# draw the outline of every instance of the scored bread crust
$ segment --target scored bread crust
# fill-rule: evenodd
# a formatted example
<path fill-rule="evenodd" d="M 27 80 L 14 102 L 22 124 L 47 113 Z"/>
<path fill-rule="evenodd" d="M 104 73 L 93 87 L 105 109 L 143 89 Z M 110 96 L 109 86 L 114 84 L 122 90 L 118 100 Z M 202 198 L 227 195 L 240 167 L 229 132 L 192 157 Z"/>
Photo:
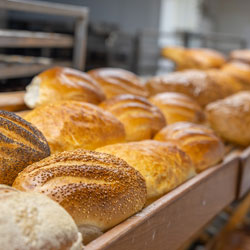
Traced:
<path fill-rule="evenodd" d="M 216 136 L 213 130 L 204 126 L 187 122 L 179 122 L 170 125 L 164 128 L 155 135 L 154 139 L 156 140 L 170 142 L 174 143 L 179 146 L 182 150 L 188 154 L 193 162 L 197 172 L 199 172 L 205 169 L 214 165 L 223 159 L 225 151 L 224 146 L 220 138 Z"/>
<path fill-rule="evenodd" d="M 123 123 L 125 128 L 126 134 L 126 141 L 135 141 L 139 140 L 150 139 L 162 128 L 166 125 L 165 119 L 161 111 L 157 107 L 153 105 L 145 98 L 128 94 L 124 95 L 115 96 L 101 103 L 100 107 L 110 112 L 119 120 Z"/>
<path fill-rule="evenodd" d="M 207 115 L 210 125 L 214 130 L 219 135 L 227 141 L 243 146 L 247 146 L 250 145 L 250 91 L 242 91 L 238 93 L 228 97 L 222 100 L 217 101 L 208 105 L 206 108 Z"/>
<path fill-rule="evenodd" d="M 82 250 L 82 239 L 81 235 L 78 231 L 77 227 L 70 215 L 59 205 L 44 195 L 36 193 L 29 193 L 21 192 L 13 188 L 4 185 L 0 185 L 0 235 L 1 249 L 37 250 Z"/>
<path fill-rule="evenodd" d="M 11 185 L 18 174 L 21 171 L 27 166 L 46 157 L 50 155 L 50 149 L 46 140 L 42 133 L 31 124 L 15 114 L 10 112 L 0 110 L 0 145 L 1 143 L 0 152 L 0 183 L 3 184 Z"/>
<path fill-rule="evenodd" d="M 149 99 L 150 102 L 158 107 L 163 113 L 168 124 L 171 124 L 177 122 L 184 121 L 188 121 L 198 123 L 203 122 L 205 119 L 205 115 L 202 109 L 198 103 L 196 101 L 189 97 L 183 94 L 172 92 L 164 92 L 166 93 L 161 93 L 151 97 Z"/>
<path fill-rule="evenodd" d="M 161 142 L 153 140 L 144 140 L 146 141 L 123 143 L 111 145 L 96 149 L 97 151 L 114 155 L 124 160 L 142 174 L 146 181 L 147 189 L 147 204 L 152 202 L 184 182 L 191 177 L 195 175 L 195 170 L 191 161 L 187 154 L 182 151 L 175 145 L 168 143 Z"/>
<path fill-rule="evenodd" d="M 61 102 L 53 103 L 43 106 L 37 108 L 28 113 L 24 118 L 36 126 L 41 131 L 42 131 L 50 146 L 52 153 L 68 150 L 73 150 L 77 148 L 94 149 L 101 146 L 114 143 L 125 141 L 125 130 L 123 124 L 110 113 L 94 105 L 88 103 L 73 101 L 63 101 Z"/>
<path fill-rule="evenodd" d="M 105 95 L 100 85 L 89 75 L 83 72 L 74 69 L 63 67 L 55 67 L 49 69 L 34 77 L 31 83 L 27 86 L 27 90 L 24 99 L 27 106 L 31 108 L 57 101 L 67 100 L 71 100 L 87 102 L 95 104 L 99 103 L 105 99 Z"/>
<path fill-rule="evenodd" d="M 126 162 L 111 155 L 80 149 L 77 150 L 64 152 L 53 155 L 41 161 L 31 165 L 21 172 L 15 181 L 13 186 L 23 191 L 33 191 L 43 193 L 56 201 L 66 209 L 71 214 L 83 235 L 83 239 L 85 243 L 99 235 L 102 232 L 119 223 L 140 210 L 144 206 L 146 198 L 146 190 L 145 181 L 138 171 L 128 165 Z"/>
<path fill-rule="evenodd" d="M 115 68 L 98 68 L 100 69 L 95 69 L 88 71 L 88 74 L 94 78 L 102 87 L 107 97 L 107 98 L 111 98 L 113 96 L 124 94 L 131 94 L 146 97 L 148 96 L 148 92 L 144 85 L 142 83 L 139 77 L 138 77 L 134 74 L 133 73 L 123 69 Z"/>

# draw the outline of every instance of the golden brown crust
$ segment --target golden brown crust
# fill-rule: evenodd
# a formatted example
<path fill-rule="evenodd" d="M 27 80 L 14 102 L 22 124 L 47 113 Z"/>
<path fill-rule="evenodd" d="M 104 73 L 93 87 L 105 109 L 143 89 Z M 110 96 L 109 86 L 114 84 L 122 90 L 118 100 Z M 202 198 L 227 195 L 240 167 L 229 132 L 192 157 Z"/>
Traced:
<path fill-rule="evenodd" d="M 27 166 L 46 157 L 50 155 L 50 150 L 47 142 L 45 138 L 39 130 L 38 130 L 29 123 L 13 113 L 5 111 L 0 111 L 0 142 L 1 146 L 0 151 L 0 183 L 3 184 L 11 185 L 18 174 L 21 171 Z"/>
<path fill-rule="evenodd" d="M 186 154 L 173 144 L 150 140 L 145 140 L 147 141 L 134 142 L 110 145 L 97 149 L 97 151 L 114 155 L 124 160 L 142 174 L 146 181 L 147 189 L 147 202 L 150 203 L 182 183 L 194 175 L 195 171 L 192 163 L 190 159 Z"/>
<path fill-rule="evenodd" d="M 250 50 L 248 49 L 243 49 L 241 50 L 236 50 L 232 51 L 229 55 L 229 59 L 245 63 L 250 64 Z"/>
<path fill-rule="evenodd" d="M 124 161 L 113 156 L 92 151 L 79 149 L 74 151 L 69 151 L 56 154 L 41 161 L 29 166 L 19 174 L 13 185 L 15 188 L 25 191 L 33 191 L 43 193 L 60 203 L 71 215 L 74 219 L 77 225 L 82 228 L 92 226 L 104 231 L 113 226 L 140 210 L 144 205 L 146 198 L 146 190 L 145 181 L 138 171 L 131 167 Z"/>
<path fill-rule="evenodd" d="M 163 113 L 168 124 L 170 124 L 181 121 L 188 121 L 192 122 L 197 123 L 203 122 L 205 119 L 205 115 L 202 109 L 196 101 L 195 101 L 191 98 L 183 94 L 171 92 L 164 92 L 166 93 L 161 93 L 151 97 L 149 100 L 152 104 L 156 105 Z"/>
<path fill-rule="evenodd" d="M 180 122 L 168 126 L 163 129 L 155 136 L 155 140 L 170 142 L 177 144 L 181 149 L 189 155 L 195 166 L 197 173 L 205 169 L 214 165 L 223 159 L 225 151 L 224 146 L 222 142 L 215 134 L 212 130 L 204 126 L 186 122 Z"/>
<path fill-rule="evenodd" d="M 201 48 L 195 48 L 189 49 L 182 47 L 167 47 L 162 49 L 162 55 L 166 58 L 171 60 L 176 63 L 177 69 L 177 70 L 194 69 L 203 69 L 218 68 L 222 66 L 225 62 L 225 58 L 222 54 L 217 51 L 209 49 Z"/>
<path fill-rule="evenodd" d="M 36 193 L 25 193 L 4 185 L 0 185 L 0 235 L 1 249 L 35 250 L 82 250 L 81 236 L 77 229 L 77 227 L 70 215 L 59 205 L 44 195 Z"/>
<path fill-rule="evenodd" d="M 211 126 L 221 137 L 230 142 L 244 146 L 248 146 L 250 143 L 250 91 L 243 91 L 219 101 L 209 104 L 206 108 L 207 113 L 209 122 Z"/>
<path fill-rule="evenodd" d="M 122 69 L 116 68 L 100 68 L 98 69 L 91 70 L 87 73 L 91 76 L 102 86 L 107 97 L 108 98 L 118 95 L 125 94 L 131 94 L 145 97 L 149 96 L 147 90 L 137 76 L 131 72 Z"/>
<path fill-rule="evenodd" d="M 124 95 L 119 95 L 107 100 L 100 104 L 100 107 L 110 112 L 119 120 L 123 123 L 126 131 L 126 141 L 134 141 L 148 139 L 152 138 L 158 131 L 166 125 L 164 117 L 161 111 L 157 107 L 153 105 L 149 102 L 145 98 L 128 94 Z"/>
<path fill-rule="evenodd" d="M 42 131 L 48 142 L 53 153 L 68 150 L 72 150 L 78 148 L 92 149 L 109 144 L 125 141 L 125 132 L 123 124 L 111 114 L 94 105 L 82 102 L 70 101 L 61 101 L 63 102 L 54 103 L 36 108 L 25 116 L 25 119 L 33 124 Z"/>
<path fill-rule="evenodd" d="M 229 76 L 223 73 L 218 70 L 209 71 L 193 70 L 188 70 L 186 71 L 170 73 L 166 75 L 153 77 L 147 82 L 147 86 L 152 96 L 153 95 L 163 92 L 176 92 L 180 93 L 185 94 L 197 101 L 201 106 L 205 106 L 209 103 L 219 99 L 223 98 L 236 92 L 240 89 L 240 85 L 227 79 Z"/>
<path fill-rule="evenodd" d="M 250 65 L 240 62 L 234 61 L 232 62 L 230 62 L 224 65 L 221 70 L 224 72 L 225 72 L 233 77 L 239 82 L 242 84 L 243 89 L 250 89 Z"/>
<path fill-rule="evenodd" d="M 29 93 L 26 94 L 25 99 L 26 104 L 32 108 L 53 102 L 65 100 L 71 100 L 87 102 L 95 104 L 99 103 L 105 99 L 105 95 L 100 85 L 89 75 L 83 72 L 74 69 L 63 67 L 54 67 L 43 72 L 35 77 L 31 82 L 30 86 L 38 84 L 39 91 L 39 95 L 34 106 L 31 107 L 29 98 L 35 98 L 28 96 Z M 28 85 L 27 92 L 32 92 L 32 90 Z"/>

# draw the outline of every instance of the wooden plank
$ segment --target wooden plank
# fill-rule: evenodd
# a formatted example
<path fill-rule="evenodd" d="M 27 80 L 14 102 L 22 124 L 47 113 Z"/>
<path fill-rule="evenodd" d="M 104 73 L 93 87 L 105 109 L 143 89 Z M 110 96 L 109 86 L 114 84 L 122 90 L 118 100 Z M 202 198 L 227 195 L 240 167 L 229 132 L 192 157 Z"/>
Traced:
<path fill-rule="evenodd" d="M 14 0 L 13 0 L 1 0 L 0 3 L 0 8 L 11 10 L 29 12 L 45 14 L 58 15 L 72 17 L 85 17 L 85 16 L 88 12 L 88 8 L 86 7 L 79 6 L 75 6 L 67 4 L 52 3 L 39 1 Z"/>
<path fill-rule="evenodd" d="M 243 151 L 240 158 L 241 158 L 240 163 L 240 180 L 239 185 L 238 196 L 239 200 L 241 198 L 249 192 L 250 188 L 250 147 L 249 147 Z"/>
<path fill-rule="evenodd" d="M 24 102 L 24 96 L 25 92 L 23 91 L 20 91 L 16 92 L 6 92 L 0 93 L 0 110 L 14 111 L 18 111 L 27 109 L 27 108 Z"/>
<path fill-rule="evenodd" d="M 232 202 L 236 197 L 238 176 L 239 158 L 237 155 L 231 155 L 226 158 L 222 164 L 211 168 L 201 173 L 195 177 L 161 198 L 143 210 L 107 232 L 103 235 L 90 243 L 85 248 L 85 250 L 142 250 L 150 250 L 154 249 L 161 250 L 166 249 L 173 250 L 177 249 L 188 239 L 193 235 L 208 222 L 226 206 Z"/>
<path fill-rule="evenodd" d="M 42 48 L 46 47 L 53 48 L 72 48 L 74 43 L 73 38 L 72 36 L 68 35 L 52 33 L 40 32 L 23 31 L 17 30 L 0 30 L 0 47 L 7 48 Z"/>

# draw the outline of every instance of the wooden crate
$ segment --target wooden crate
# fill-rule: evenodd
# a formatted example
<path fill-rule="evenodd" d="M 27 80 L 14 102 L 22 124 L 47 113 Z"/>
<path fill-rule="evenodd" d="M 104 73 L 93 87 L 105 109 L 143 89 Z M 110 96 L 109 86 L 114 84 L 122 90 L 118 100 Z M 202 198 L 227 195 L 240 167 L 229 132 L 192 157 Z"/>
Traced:
<path fill-rule="evenodd" d="M 250 189 L 250 147 L 249 147 L 243 151 L 240 156 L 240 175 L 238 191 L 238 198 L 242 198 L 243 196 L 247 194 Z"/>
<path fill-rule="evenodd" d="M 239 157 L 235 154 L 230 154 L 225 158 L 224 162 L 201 173 L 158 200 L 135 215 L 115 227 L 87 245 L 84 249 L 87 250 L 143 250 L 151 250 L 155 249 L 160 250 L 166 249 L 171 250 L 177 249 L 208 222 L 225 207 L 229 204 L 236 198 L 239 169 Z"/>

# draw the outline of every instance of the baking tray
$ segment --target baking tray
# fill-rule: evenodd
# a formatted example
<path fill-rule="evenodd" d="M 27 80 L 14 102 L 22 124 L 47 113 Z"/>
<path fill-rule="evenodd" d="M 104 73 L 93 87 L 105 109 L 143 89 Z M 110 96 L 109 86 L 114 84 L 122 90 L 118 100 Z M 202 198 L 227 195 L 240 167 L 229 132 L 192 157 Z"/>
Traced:
<path fill-rule="evenodd" d="M 174 250 L 180 247 L 224 208 L 236 199 L 237 193 L 240 156 L 234 153 L 230 153 L 221 164 L 208 169 L 193 178 L 159 199 L 135 215 L 108 231 L 98 238 L 87 245 L 84 250 L 129 250 L 151 250 L 155 249 L 160 250 L 166 249 L 170 250 Z"/>
<path fill-rule="evenodd" d="M 249 192 L 250 188 L 250 147 L 247 147 L 240 155 L 240 174 L 238 192 L 238 197 L 239 199 L 243 197 Z"/>

